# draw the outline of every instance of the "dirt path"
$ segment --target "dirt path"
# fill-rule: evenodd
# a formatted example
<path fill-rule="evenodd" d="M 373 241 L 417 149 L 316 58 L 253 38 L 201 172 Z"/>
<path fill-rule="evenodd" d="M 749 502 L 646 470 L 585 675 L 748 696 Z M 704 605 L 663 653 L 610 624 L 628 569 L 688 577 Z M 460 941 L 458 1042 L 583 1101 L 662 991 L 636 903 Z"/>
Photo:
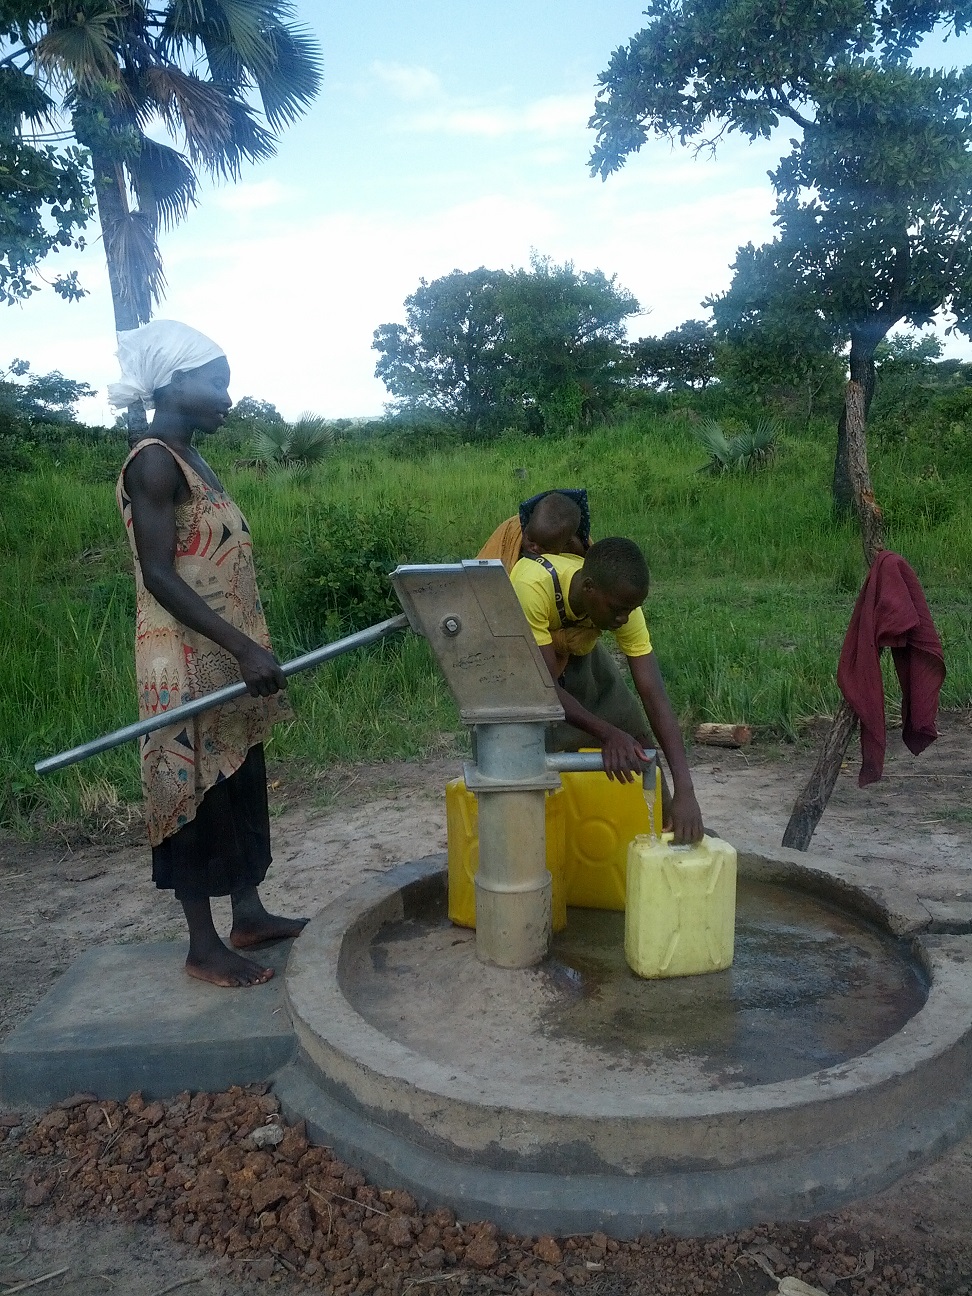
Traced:
<path fill-rule="evenodd" d="M 174 900 L 152 889 L 146 855 L 135 828 L 122 829 L 96 844 L 56 836 L 41 843 L 0 842 L 0 868 L 6 936 L 0 947 L 0 1037 L 25 1017 L 57 977 L 82 951 L 96 944 L 182 938 L 182 913 Z M 317 790 L 289 788 L 285 780 L 273 789 L 275 866 L 263 890 L 270 908 L 311 915 L 360 877 L 445 848 L 443 784 L 458 771 L 455 759 L 412 765 L 357 766 L 335 771 Z M 862 791 L 856 787 L 856 758 L 842 773 L 812 850 L 864 864 L 878 877 L 900 881 L 930 900 L 972 899 L 972 717 L 963 713 L 942 717 L 940 739 L 917 761 L 898 743 L 891 743 L 884 781 Z M 185 1291 L 210 1296 L 249 1291 L 251 1287 L 212 1268 L 212 1257 L 171 1241 L 161 1230 L 126 1224 L 46 1224 L 21 1207 L 22 1160 L 8 1144 L 0 1152 L 0 1285 L 70 1266 L 70 1271 L 37 1287 L 41 1293 L 156 1295 L 185 1278 Z M 812 752 L 784 746 L 755 747 L 746 752 L 696 748 L 692 764 L 707 826 L 724 837 L 779 844 L 792 802 L 812 763 Z M 896 1238 L 909 1247 L 966 1245 L 972 1208 L 972 1140 L 965 1140 L 932 1165 L 906 1178 L 879 1196 L 840 1214 L 846 1227 Z M 218 924 L 227 925 L 228 903 L 217 902 Z M 635 1291 L 634 1280 L 613 1290 Z M 768 1277 L 756 1291 L 772 1290 Z"/>

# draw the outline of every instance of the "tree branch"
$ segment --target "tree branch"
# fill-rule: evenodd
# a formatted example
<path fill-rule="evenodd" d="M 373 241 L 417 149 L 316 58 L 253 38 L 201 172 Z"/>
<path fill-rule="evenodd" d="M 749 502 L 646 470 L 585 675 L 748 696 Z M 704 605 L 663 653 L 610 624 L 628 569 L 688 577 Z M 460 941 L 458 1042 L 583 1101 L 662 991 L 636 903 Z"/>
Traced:
<path fill-rule="evenodd" d="M 777 108 L 786 116 L 805 129 L 810 129 L 815 125 L 814 121 L 803 116 L 792 104 L 788 96 L 778 87 L 769 87 L 769 100 L 772 105 Z"/>

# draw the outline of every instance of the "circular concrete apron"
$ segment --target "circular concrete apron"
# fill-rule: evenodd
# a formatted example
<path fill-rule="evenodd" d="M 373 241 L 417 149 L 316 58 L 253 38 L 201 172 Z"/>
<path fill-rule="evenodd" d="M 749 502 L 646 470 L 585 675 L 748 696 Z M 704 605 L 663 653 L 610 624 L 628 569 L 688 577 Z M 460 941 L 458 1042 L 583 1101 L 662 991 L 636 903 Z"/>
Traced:
<path fill-rule="evenodd" d="M 476 960 L 474 934 L 447 923 L 443 857 L 408 864 L 361 885 L 326 908 L 296 942 L 285 978 L 301 1056 L 276 1081 L 287 1114 L 306 1118 L 311 1135 L 387 1184 L 405 1187 L 425 1203 L 449 1204 L 464 1219 L 490 1218 L 512 1232 L 569 1234 L 599 1229 L 622 1238 L 660 1229 L 684 1235 L 717 1232 L 772 1218 L 805 1218 L 878 1188 L 964 1133 L 972 1119 L 972 937 L 932 933 L 933 918 L 911 893 L 875 887 L 861 869 L 795 852 L 741 849 L 735 963 L 727 972 L 655 983 L 634 978 L 622 959 L 623 915 L 573 909 L 545 964 L 519 972 L 487 967 Z"/>

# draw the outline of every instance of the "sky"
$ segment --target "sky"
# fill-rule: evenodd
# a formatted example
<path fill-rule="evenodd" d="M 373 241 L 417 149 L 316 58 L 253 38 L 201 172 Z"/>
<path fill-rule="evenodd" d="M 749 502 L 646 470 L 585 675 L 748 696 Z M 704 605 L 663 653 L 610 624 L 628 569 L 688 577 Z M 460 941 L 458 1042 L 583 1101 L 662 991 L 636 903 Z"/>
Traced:
<path fill-rule="evenodd" d="M 455 270 L 528 265 L 532 250 L 583 270 L 600 269 L 637 296 L 643 312 L 628 323 L 632 337 L 663 333 L 688 319 L 704 317 L 703 299 L 728 287 L 736 248 L 772 238 L 773 193 L 766 173 L 780 157 L 781 143 L 728 138 L 714 157 L 653 140 L 606 182 L 589 176 L 588 159 L 595 138 L 588 126 L 598 79 L 613 51 L 643 26 L 643 0 L 413 0 L 405 6 L 398 0 L 296 0 L 298 19 L 318 37 L 325 63 L 324 89 L 308 113 L 284 133 L 275 158 L 244 170 L 240 183 L 201 183 L 200 204 L 180 227 L 159 237 L 169 289 L 156 317 L 183 320 L 211 336 L 228 354 L 233 374 L 231 394 L 269 400 L 289 419 L 309 411 L 331 418 L 379 415 L 389 397 L 374 371 L 373 332 L 383 322 L 404 322 L 404 300 L 419 284 Z M 118 376 L 111 305 L 100 237 L 92 224 L 88 249 L 50 257 L 42 269 L 49 276 L 75 268 L 89 295 L 79 303 L 64 303 L 49 288 L 0 313 L 0 369 L 15 357 L 27 359 L 36 373 L 56 369 L 99 390 L 78 408 L 86 422 L 112 422 L 104 387 Z M 948 343 L 948 353 L 969 358 L 972 348 L 962 341 Z M 935 63 L 958 61 L 957 41 Z"/>

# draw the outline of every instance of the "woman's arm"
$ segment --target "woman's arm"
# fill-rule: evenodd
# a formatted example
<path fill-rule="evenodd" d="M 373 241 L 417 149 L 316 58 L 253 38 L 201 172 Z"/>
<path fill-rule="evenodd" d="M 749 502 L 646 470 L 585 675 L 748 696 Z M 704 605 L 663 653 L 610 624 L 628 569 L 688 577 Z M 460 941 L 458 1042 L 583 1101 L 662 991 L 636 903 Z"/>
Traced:
<path fill-rule="evenodd" d="M 185 488 L 185 480 L 171 453 L 158 446 L 148 446 L 130 463 L 125 473 L 125 489 L 130 500 L 134 538 L 145 587 L 167 611 L 188 628 L 209 638 L 236 658 L 244 681 L 252 696 L 268 696 L 286 687 L 286 681 L 275 656 L 219 616 L 178 574 L 175 567 L 177 537 L 175 519 L 176 498 Z"/>

